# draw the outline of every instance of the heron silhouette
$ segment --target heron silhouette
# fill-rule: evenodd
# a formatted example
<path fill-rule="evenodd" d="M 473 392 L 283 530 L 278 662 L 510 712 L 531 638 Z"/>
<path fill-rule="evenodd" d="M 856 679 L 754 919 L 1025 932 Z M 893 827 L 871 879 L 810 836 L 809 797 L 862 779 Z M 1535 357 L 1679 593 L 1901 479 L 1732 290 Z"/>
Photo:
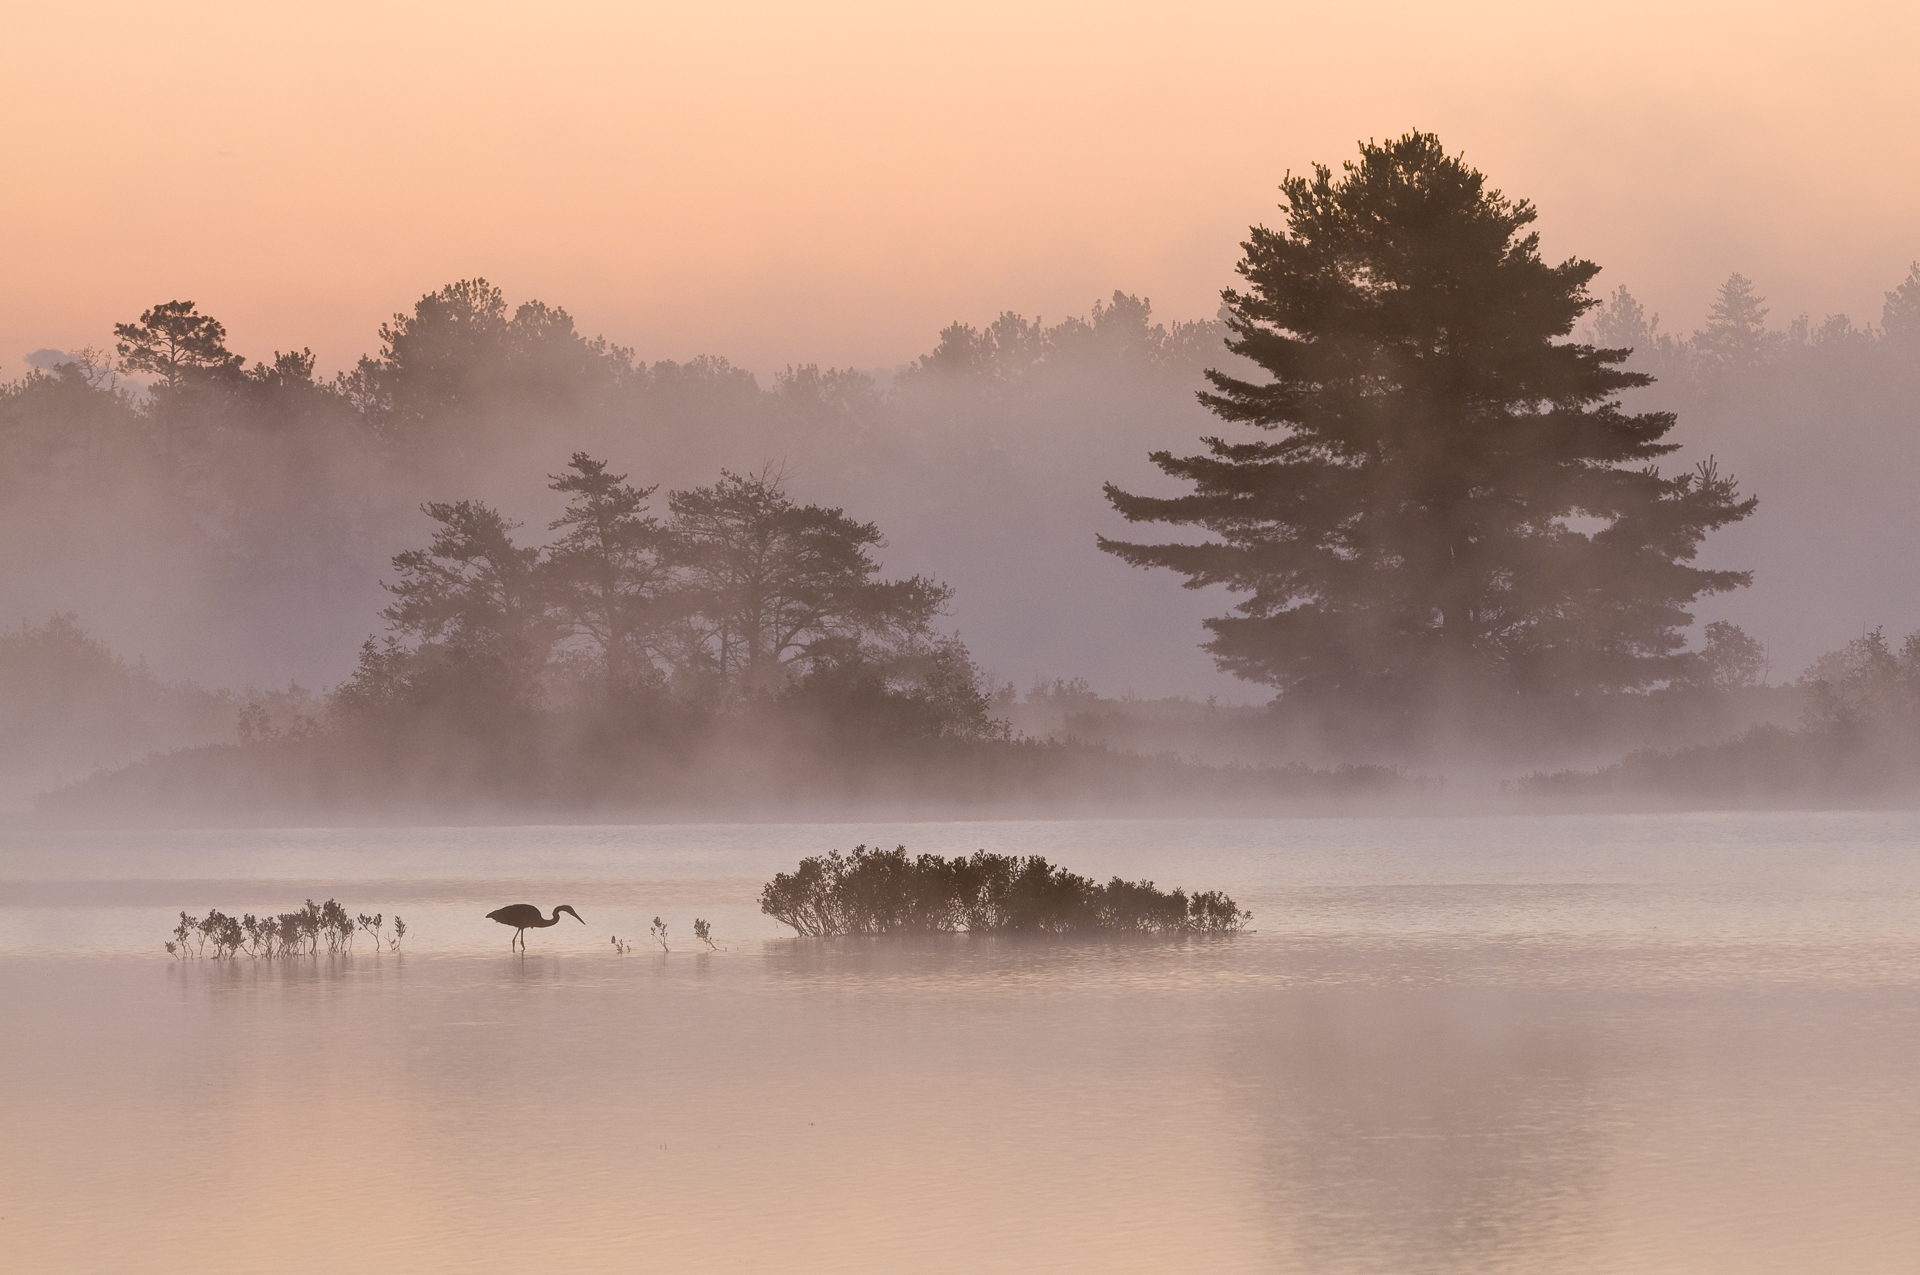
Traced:
<path fill-rule="evenodd" d="M 524 903 L 503 907 L 487 914 L 487 918 L 516 929 L 515 939 L 524 951 L 524 931 L 528 928 L 545 928 L 557 924 L 560 913 L 566 912 L 584 925 L 584 921 L 570 905 L 556 905 L 550 918 L 543 917 L 536 906 Z"/>

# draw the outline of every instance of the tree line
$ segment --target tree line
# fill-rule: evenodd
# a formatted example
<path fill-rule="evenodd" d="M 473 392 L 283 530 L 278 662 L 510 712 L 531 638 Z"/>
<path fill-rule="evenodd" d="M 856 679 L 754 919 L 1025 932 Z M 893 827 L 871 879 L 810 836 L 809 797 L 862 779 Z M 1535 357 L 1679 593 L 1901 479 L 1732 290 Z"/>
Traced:
<path fill-rule="evenodd" d="M 0 589 L 27 619 L 74 609 L 112 640 L 204 681 L 335 680 L 387 559 L 419 535 L 419 506 L 472 494 L 525 521 L 543 520 L 544 474 L 575 449 L 672 489 L 695 489 L 719 473 L 783 467 L 801 504 L 857 504 L 892 535 L 898 553 L 930 562 L 971 600 L 970 631 L 1039 634 L 1031 659 L 1043 672 L 1101 674 L 1099 629 L 1070 642 L 1064 620 L 1036 627 L 1022 617 L 1043 606 L 1128 607 L 1148 619 L 1166 614 L 1150 583 L 1088 578 L 1086 526 L 1098 515 L 1098 489 L 1081 476 L 1103 456 L 1138 457 L 1169 420 L 1197 414 L 1188 391 L 1219 347 L 1217 322 L 1161 323 L 1143 299 L 1120 294 L 1080 315 L 1046 321 L 1006 313 L 986 325 L 950 324 L 924 356 L 891 371 L 798 365 L 761 379 L 717 356 L 655 361 L 578 330 L 567 312 L 536 300 L 513 304 L 483 279 L 439 287 L 382 325 L 376 349 L 339 374 L 323 375 L 310 350 L 243 358 L 219 320 L 188 299 L 147 308 L 100 348 L 35 355 L 41 366 L 0 389 L 0 530 L 25 550 L 0 563 Z M 139 599 L 139 624 L 109 622 Z"/>
<path fill-rule="evenodd" d="M 1867 381 L 1876 396 L 1910 391 L 1920 379 L 1920 262 L 1914 262 L 1905 278 L 1884 294 L 1879 324 L 1856 325 L 1847 314 L 1830 314 L 1818 320 L 1802 313 L 1782 327 L 1769 326 L 1770 310 L 1753 280 L 1735 271 L 1716 292 L 1703 325 L 1689 335 L 1662 330 L 1660 314 L 1649 312 L 1624 285 L 1616 288 L 1592 314 L 1587 333 L 1599 345 L 1632 350 L 1634 364 L 1677 392 L 1703 399 L 1786 375 L 1812 373 L 1819 379 L 1841 376 Z"/>
<path fill-rule="evenodd" d="M 380 328 L 380 350 L 324 383 L 308 350 L 247 364 L 192 301 L 167 301 L 116 327 L 114 349 L 61 360 L 0 391 L 0 446 L 9 449 L 12 500 L 101 495 L 121 461 L 172 493 L 177 526 L 223 544 L 222 570 L 270 577 L 272 546 L 301 545 L 310 579 L 388 550 L 387 636 L 368 641 L 329 710 L 341 722 L 505 722 L 550 709 L 608 721 L 858 703 L 910 736 L 987 739 L 1004 732 L 971 654 L 932 626 L 955 592 L 925 575 L 881 579 L 878 524 L 790 496 L 783 470 L 720 464 L 718 483 L 676 485 L 719 434 L 766 457 L 797 443 L 878 501 L 955 505 L 955 526 L 992 527 L 1007 508 L 1035 518 L 1046 484 L 1096 489 L 1099 433 L 1068 408 L 1155 385 L 1149 417 L 1204 380 L 1192 408 L 1215 418 L 1198 454 L 1177 454 L 1155 426 L 1150 459 L 1179 493 L 1108 481 L 1104 499 L 1124 521 L 1173 529 L 1170 539 L 1098 537 L 1117 559 L 1235 595 L 1232 610 L 1207 619 L 1207 649 L 1221 669 L 1274 692 L 1273 712 L 1405 740 L 1435 722 L 1555 720 L 1575 732 L 1651 693 L 1739 690 L 1765 680 L 1765 647 L 1725 620 L 1688 642 L 1699 600 L 1746 586 L 1750 572 L 1699 563 L 1708 536 L 1752 517 L 1759 503 L 1711 458 L 1672 469 L 1681 414 L 1646 395 L 1717 395 L 1810 362 L 1872 377 L 1892 401 L 1910 401 L 1920 330 L 1920 266 L 1891 294 L 1877 329 L 1835 318 L 1774 331 L 1750 282 L 1730 279 L 1700 333 L 1670 338 L 1624 289 L 1594 297 L 1595 263 L 1542 259 L 1532 204 L 1505 196 L 1431 134 L 1412 133 L 1285 182 L 1282 227 L 1254 226 L 1218 321 L 1163 325 L 1129 295 L 1052 325 L 1008 313 L 982 328 L 952 324 L 933 351 L 891 376 L 790 366 L 769 391 L 719 358 L 647 365 L 537 300 L 513 308 L 483 279 L 448 284 Z M 524 544 L 500 500 L 438 498 L 444 491 L 512 485 L 519 508 L 561 435 L 582 446 L 544 488 L 565 500 L 546 544 Z M 403 494 L 436 524 L 430 544 L 390 556 Z M 610 468 L 644 419 L 651 487 Z"/>
<path fill-rule="evenodd" d="M 26 376 L 0 386 L 0 444 L 15 497 L 28 484 L 83 482 L 86 472 L 112 461 L 158 462 L 171 482 L 190 485 L 237 461 L 234 445 L 264 439 L 358 436 L 397 463 L 449 471 L 547 423 L 565 422 L 575 434 L 724 416 L 764 434 L 866 423 L 963 384 L 974 402 L 1036 392 L 1047 378 L 1158 370 L 1189 376 L 1217 354 L 1223 329 L 1217 321 L 1154 323 L 1148 302 L 1120 292 L 1087 315 L 1047 323 L 1007 311 L 981 329 L 958 321 L 941 330 L 933 350 L 880 379 L 871 371 L 791 364 L 764 390 L 752 374 L 715 355 L 647 363 L 626 347 L 580 333 L 566 310 L 532 299 L 510 309 L 502 291 L 481 277 L 448 283 L 379 326 L 379 350 L 330 378 L 321 378 L 310 347 L 252 362 L 229 348 L 226 326 L 191 300 L 167 300 L 114 327 L 112 345 L 37 353 Z"/>

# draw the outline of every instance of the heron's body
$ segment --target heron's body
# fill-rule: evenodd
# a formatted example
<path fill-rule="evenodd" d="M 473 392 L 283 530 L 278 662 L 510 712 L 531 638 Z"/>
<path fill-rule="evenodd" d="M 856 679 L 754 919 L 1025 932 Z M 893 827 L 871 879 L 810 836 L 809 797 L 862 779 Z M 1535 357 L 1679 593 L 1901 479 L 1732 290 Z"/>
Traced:
<path fill-rule="evenodd" d="M 570 905 L 556 905 L 552 917 L 543 917 L 536 906 L 524 903 L 503 907 L 487 914 L 487 918 L 516 929 L 514 940 L 524 949 L 524 930 L 528 928 L 545 928 L 557 924 L 560 913 L 566 912 L 584 925 L 584 921 Z"/>

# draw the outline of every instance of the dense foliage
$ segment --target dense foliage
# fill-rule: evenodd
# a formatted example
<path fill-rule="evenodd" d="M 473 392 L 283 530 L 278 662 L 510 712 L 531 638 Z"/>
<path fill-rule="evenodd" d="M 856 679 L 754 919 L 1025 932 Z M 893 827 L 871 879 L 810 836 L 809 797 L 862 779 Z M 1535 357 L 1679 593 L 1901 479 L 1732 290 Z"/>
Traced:
<path fill-rule="evenodd" d="M 1193 489 L 1170 499 L 1106 490 L 1127 520 L 1199 528 L 1215 537 L 1202 543 L 1101 542 L 1132 565 L 1175 569 L 1194 587 L 1220 583 L 1247 596 L 1234 615 L 1207 621 L 1219 666 L 1292 695 L 1350 704 L 1577 694 L 1635 688 L 1679 676 L 1691 600 L 1746 583 L 1746 573 L 1691 566 L 1702 537 L 1754 509 L 1712 464 L 1665 477 L 1650 463 L 1675 450 L 1672 413 L 1622 411 L 1618 395 L 1650 380 L 1620 367 L 1630 352 L 1567 340 L 1593 301 L 1586 288 L 1599 267 L 1576 259 L 1552 266 L 1540 258 L 1532 205 L 1505 197 L 1431 135 L 1366 145 L 1337 181 L 1327 167 L 1286 181 L 1286 229 L 1253 228 L 1240 269 L 1248 287 L 1225 292 L 1231 348 L 1260 367 L 1265 381 L 1215 371 L 1203 400 L 1222 420 L 1278 434 L 1275 438 L 1208 439 L 1204 456 L 1153 455 L 1155 464 Z"/>
<path fill-rule="evenodd" d="M 430 718 L 482 733 L 524 728 L 526 715 L 548 709 L 574 709 L 623 732 L 664 714 L 750 713 L 775 700 L 859 718 L 882 737 L 1000 738 L 1006 733 L 965 645 L 933 628 L 952 591 L 926 577 L 881 580 L 873 550 L 883 542 L 878 528 L 834 509 L 792 502 L 777 475 L 724 475 L 714 486 L 670 493 L 664 524 L 647 514 L 647 495 L 585 452 L 550 487 L 573 499 L 551 526 L 564 535 L 546 548 L 515 543 L 515 525 L 482 502 L 430 503 L 425 510 L 440 526 L 429 545 L 397 554 L 386 640 L 365 642 L 356 674 L 333 695 L 333 712 L 342 724 L 389 727 Z"/>
<path fill-rule="evenodd" d="M 1161 891 L 1148 881 L 1129 882 L 1117 877 L 1103 885 L 1034 856 L 1007 856 L 982 851 L 949 859 L 927 853 L 910 857 L 903 846 L 887 852 L 858 845 L 851 853 L 804 858 L 794 873 L 779 873 L 762 889 L 762 911 L 807 936 L 966 932 L 1032 934 L 1160 934 L 1233 932 L 1252 918 L 1219 890 L 1187 895 L 1183 890 Z"/>

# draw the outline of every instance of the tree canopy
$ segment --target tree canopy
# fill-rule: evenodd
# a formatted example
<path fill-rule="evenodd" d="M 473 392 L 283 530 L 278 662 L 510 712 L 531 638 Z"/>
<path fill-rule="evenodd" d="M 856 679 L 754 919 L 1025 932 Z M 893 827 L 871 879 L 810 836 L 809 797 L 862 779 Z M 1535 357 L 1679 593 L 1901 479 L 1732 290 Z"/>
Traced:
<path fill-rule="evenodd" d="M 659 522 L 645 511 L 654 487 L 636 488 L 583 451 L 572 454 L 568 473 L 551 476 L 550 488 L 571 497 L 567 510 L 548 527 L 564 535 L 547 550 L 546 570 L 551 583 L 550 593 L 571 633 L 586 642 L 611 695 L 624 696 L 659 683 L 659 664 L 664 658 L 663 633 L 676 612 L 671 563 L 665 557 L 666 535 Z"/>
<path fill-rule="evenodd" d="M 142 313 L 137 323 L 119 323 L 113 327 L 123 371 L 149 374 L 158 378 L 169 389 L 178 389 L 190 376 L 238 372 L 243 360 L 225 347 L 226 332 L 223 324 L 211 316 L 199 313 L 193 300 L 175 300 L 153 306 Z"/>
<path fill-rule="evenodd" d="M 726 712 L 775 702 L 814 720 L 906 737 L 1001 737 L 980 672 L 961 642 L 932 629 L 953 591 L 926 577 L 884 580 L 872 551 L 883 543 L 878 528 L 835 509 L 794 503 L 776 474 L 723 475 L 714 485 L 670 492 L 665 524 L 646 512 L 653 487 L 637 488 L 584 451 L 548 485 L 571 499 L 549 528 L 562 534 L 545 548 L 514 543 L 515 524 L 481 501 L 430 502 L 421 508 L 438 525 L 429 545 L 394 555 L 387 637 L 364 643 L 358 669 L 334 701 L 348 716 L 395 721 L 415 712 L 508 722 L 538 708 L 573 704 L 610 720 L 635 719 L 676 701 L 683 710 Z"/>
<path fill-rule="evenodd" d="M 875 524 L 857 522 L 839 509 L 793 503 L 773 473 L 745 476 L 724 472 L 716 485 L 671 493 L 673 546 L 689 592 L 689 610 L 696 615 L 702 667 L 730 693 L 774 690 L 785 683 L 790 665 L 805 663 L 830 648 L 885 646 L 923 635 L 952 596 L 948 587 L 923 577 L 881 581 L 872 551 L 884 542 Z"/>
<path fill-rule="evenodd" d="M 1201 456 L 1153 452 L 1153 463 L 1191 489 L 1171 498 L 1105 490 L 1127 521 L 1200 529 L 1201 543 L 1099 542 L 1129 564 L 1174 569 L 1193 588 L 1219 584 L 1246 596 L 1230 615 L 1209 620 L 1209 649 L 1223 669 L 1295 696 L 1409 704 L 1447 695 L 1578 694 L 1645 686 L 1680 673 L 1688 604 L 1701 595 L 1747 584 L 1747 573 L 1692 566 L 1701 538 L 1755 508 L 1711 463 L 1668 477 L 1652 463 L 1675 450 L 1672 413 L 1625 413 L 1618 395 L 1651 379 L 1620 368 L 1630 351 L 1570 341 L 1575 322 L 1596 303 L 1586 289 L 1599 267 L 1583 259 L 1551 264 L 1540 258 L 1533 205 L 1505 197 L 1429 133 L 1364 145 L 1338 178 L 1325 165 L 1284 182 L 1285 228 L 1253 227 L 1238 269 L 1246 284 L 1223 293 L 1232 350 L 1259 366 L 1265 381 L 1210 370 L 1202 402 L 1222 419 L 1271 436 L 1207 439 Z"/>

